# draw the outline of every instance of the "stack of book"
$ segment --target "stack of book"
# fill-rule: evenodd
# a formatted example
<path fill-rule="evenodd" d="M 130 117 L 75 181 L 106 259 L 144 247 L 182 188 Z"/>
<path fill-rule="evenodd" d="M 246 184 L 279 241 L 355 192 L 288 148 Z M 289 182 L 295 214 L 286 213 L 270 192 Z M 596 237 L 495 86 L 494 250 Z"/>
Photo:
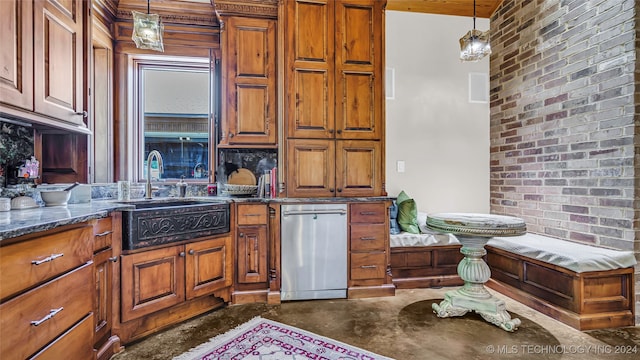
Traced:
<path fill-rule="evenodd" d="M 277 168 L 275 167 L 270 170 L 265 171 L 265 174 L 261 175 L 258 181 L 258 197 L 265 198 L 277 198 Z"/>

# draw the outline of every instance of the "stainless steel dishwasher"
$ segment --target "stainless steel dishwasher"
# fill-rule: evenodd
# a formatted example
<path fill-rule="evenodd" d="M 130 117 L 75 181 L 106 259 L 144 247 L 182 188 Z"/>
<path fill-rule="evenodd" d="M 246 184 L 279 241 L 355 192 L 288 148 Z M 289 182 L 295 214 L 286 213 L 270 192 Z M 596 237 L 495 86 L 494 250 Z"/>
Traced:
<path fill-rule="evenodd" d="M 292 204 L 281 206 L 281 300 L 323 299 L 334 298 L 346 298 L 347 294 L 347 204 Z"/>

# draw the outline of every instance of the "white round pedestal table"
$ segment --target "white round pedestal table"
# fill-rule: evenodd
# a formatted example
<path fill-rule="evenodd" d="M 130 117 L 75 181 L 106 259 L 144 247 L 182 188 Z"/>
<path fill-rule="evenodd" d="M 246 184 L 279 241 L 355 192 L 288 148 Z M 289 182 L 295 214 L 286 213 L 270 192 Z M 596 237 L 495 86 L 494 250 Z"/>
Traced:
<path fill-rule="evenodd" d="M 433 303 L 432 307 L 437 316 L 442 318 L 447 317 L 461 316 L 470 311 L 474 311 L 487 321 L 507 331 L 515 331 L 522 322 L 517 318 L 511 319 L 504 302 L 490 294 L 483 284 L 489 280 L 491 273 L 488 265 L 484 262 L 483 257 L 486 253 L 484 246 L 492 236 L 516 236 L 526 234 L 526 225 L 522 219 L 516 217 L 486 214 L 462 213 L 441 213 L 427 216 L 427 227 L 435 231 L 454 234 L 462 245 L 461 252 L 464 256 L 457 268 L 458 274 L 465 283 L 461 288 L 447 292 L 443 301 L 439 304 Z"/>

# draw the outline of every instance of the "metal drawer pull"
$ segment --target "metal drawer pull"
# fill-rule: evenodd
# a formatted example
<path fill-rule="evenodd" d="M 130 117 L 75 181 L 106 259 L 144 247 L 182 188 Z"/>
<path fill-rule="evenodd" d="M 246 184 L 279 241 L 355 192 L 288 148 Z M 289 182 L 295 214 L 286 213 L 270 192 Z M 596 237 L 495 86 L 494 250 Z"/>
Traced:
<path fill-rule="evenodd" d="M 362 265 L 361 268 L 364 269 L 373 269 L 378 267 L 375 265 Z"/>
<path fill-rule="evenodd" d="M 63 307 L 61 307 L 57 309 L 51 309 L 49 314 L 48 314 L 41 319 L 36 321 L 30 321 L 31 325 L 36 326 L 38 326 L 44 322 L 51 319 L 52 318 L 61 311 L 63 310 Z"/>
<path fill-rule="evenodd" d="M 361 237 L 360 240 L 376 240 L 376 237 Z"/>
<path fill-rule="evenodd" d="M 34 265 L 38 265 L 42 264 L 46 262 L 49 262 L 55 259 L 63 256 L 63 253 L 58 253 L 60 254 L 53 254 L 41 260 L 33 260 L 31 263 Z"/>
<path fill-rule="evenodd" d="M 360 215 L 364 215 L 368 216 L 372 215 L 376 215 L 378 213 L 371 211 L 363 211 L 365 212 L 360 212 Z"/>
<path fill-rule="evenodd" d="M 260 216 L 263 214 L 259 214 L 260 213 L 256 214 L 245 214 L 242 216 Z"/>
<path fill-rule="evenodd" d="M 107 231 L 94 235 L 97 237 L 101 237 L 106 236 L 112 233 L 112 231 Z"/>

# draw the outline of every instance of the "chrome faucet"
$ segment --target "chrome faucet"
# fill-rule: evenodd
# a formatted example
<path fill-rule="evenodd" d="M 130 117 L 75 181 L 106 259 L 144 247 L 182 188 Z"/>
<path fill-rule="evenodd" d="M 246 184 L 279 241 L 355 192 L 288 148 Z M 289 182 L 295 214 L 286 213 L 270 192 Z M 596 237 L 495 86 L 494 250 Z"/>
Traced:
<path fill-rule="evenodd" d="M 158 163 L 158 169 L 160 174 L 163 173 L 163 161 L 160 152 L 156 150 L 152 150 L 149 154 L 147 160 L 147 174 L 146 178 L 145 197 L 147 199 L 152 199 L 151 173 L 151 164 L 154 156 Z"/>

